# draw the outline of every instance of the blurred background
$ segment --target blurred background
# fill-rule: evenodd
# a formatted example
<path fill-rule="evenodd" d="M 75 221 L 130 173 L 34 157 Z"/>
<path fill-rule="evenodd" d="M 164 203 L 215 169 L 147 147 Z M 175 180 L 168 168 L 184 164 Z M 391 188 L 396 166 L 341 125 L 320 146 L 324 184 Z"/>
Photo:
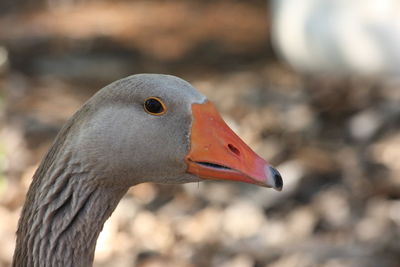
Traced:
<path fill-rule="evenodd" d="M 279 169 L 284 179 L 284 190 L 278 193 L 268 189 L 237 183 L 207 182 L 180 186 L 140 185 L 131 189 L 106 224 L 97 244 L 95 266 L 260 267 L 322 266 L 327 267 L 349 266 L 382 267 L 400 266 L 400 3 L 395 0 L 213 0 L 144 0 L 138 1 L 40 0 L 1 0 L 0 8 L 0 266 L 9 266 L 13 252 L 17 222 L 28 186 L 38 164 L 62 125 L 91 95 L 108 83 L 131 74 L 147 72 L 172 74 L 186 79 L 215 102 L 228 124 L 258 153 Z"/>

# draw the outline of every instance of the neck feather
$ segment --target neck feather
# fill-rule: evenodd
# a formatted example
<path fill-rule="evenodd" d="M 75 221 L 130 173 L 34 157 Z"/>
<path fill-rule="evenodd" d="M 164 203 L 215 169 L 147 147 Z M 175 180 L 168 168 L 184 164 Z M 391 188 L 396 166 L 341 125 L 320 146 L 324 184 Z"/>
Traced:
<path fill-rule="evenodd" d="M 93 260 L 96 241 L 104 223 L 114 210 L 120 200 L 127 190 L 127 188 L 104 186 L 98 184 L 89 166 L 83 166 L 80 162 L 74 161 L 74 157 L 67 150 L 62 141 L 53 146 L 35 173 L 33 180 L 28 192 L 27 197 L 19 222 L 17 234 L 17 242 L 13 262 L 13 267 L 32 266 L 91 266 Z"/>

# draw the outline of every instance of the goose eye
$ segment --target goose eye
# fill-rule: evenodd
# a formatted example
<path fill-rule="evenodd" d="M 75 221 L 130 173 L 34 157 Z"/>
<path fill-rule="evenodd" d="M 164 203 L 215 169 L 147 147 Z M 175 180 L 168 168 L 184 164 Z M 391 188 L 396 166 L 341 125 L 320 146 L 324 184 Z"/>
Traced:
<path fill-rule="evenodd" d="M 162 101 L 162 100 L 156 97 L 150 97 L 146 99 L 144 103 L 144 108 L 147 113 L 154 115 L 163 115 L 167 110 L 165 105 Z"/>

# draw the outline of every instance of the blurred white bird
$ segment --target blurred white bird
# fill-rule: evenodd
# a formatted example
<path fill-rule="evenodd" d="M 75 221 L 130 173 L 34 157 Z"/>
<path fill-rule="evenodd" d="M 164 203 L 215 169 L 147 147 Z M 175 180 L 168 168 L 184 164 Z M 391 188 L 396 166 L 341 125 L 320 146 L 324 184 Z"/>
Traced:
<path fill-rule="evenodd" d="M 293 0 L 272 0 L 272 37 L 274 46 L 283 58 L 296 69 L 301 71 L 315 73 L 333 72 L 339 74 L 353 74 L 379 76 L 379 75 L 392 76 L 400 74 L 400 1 L 394 0 L 305 0 L 301 1 Z"/>

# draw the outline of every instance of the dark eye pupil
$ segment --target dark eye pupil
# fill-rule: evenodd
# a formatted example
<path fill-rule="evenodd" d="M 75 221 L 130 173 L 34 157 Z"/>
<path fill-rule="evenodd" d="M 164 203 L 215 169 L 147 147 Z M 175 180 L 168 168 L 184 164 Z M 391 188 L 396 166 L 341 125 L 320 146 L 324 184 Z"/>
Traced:
<path fill-rule="evenodd" d="M 149 99 L 145 101 L 145 106 L 147 110 L 148 111 L 152 113 L 159 113 L 163 112 L 163 107 L 161 103 L 158 100 L 154 99 Z"/>

